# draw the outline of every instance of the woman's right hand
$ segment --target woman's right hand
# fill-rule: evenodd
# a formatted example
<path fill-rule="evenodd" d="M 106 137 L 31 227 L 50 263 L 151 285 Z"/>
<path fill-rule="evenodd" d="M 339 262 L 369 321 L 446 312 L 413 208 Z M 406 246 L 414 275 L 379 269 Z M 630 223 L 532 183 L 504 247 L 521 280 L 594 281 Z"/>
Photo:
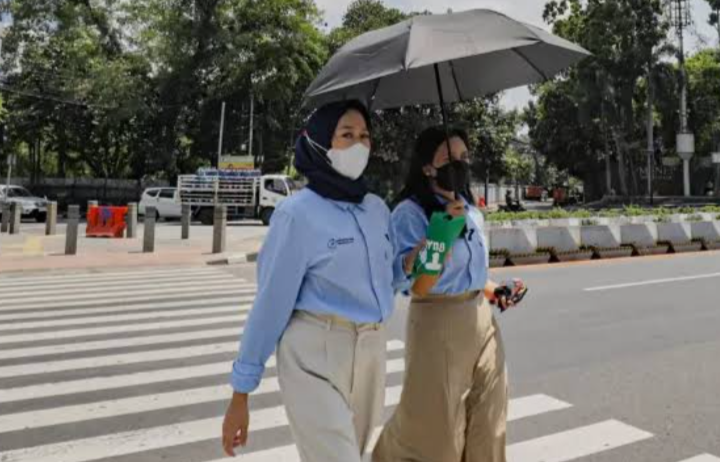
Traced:
<path fill-rule="evenodd" d="M 447 204 L 446 209 L 446 213 L 455 218 L 466 215 L 465 202 L 461 200 L 457 200 Z"/>
<path fill-rule="evenodd" d="M 246 446 L 248 438 L 249 417 L 248 400 L 248 394 L 240 393 L 235 392 L 227 409 L 222 428 L 222 442 L 224 451 L 228 456 L 235 457 L 234 449 L 239 446 Z"/>

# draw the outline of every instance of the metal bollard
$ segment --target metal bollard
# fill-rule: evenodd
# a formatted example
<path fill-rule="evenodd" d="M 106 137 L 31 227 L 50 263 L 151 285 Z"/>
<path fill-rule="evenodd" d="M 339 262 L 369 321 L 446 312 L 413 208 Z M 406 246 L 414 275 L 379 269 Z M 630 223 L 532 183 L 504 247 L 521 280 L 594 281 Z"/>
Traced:
<path fill-rule="evenodd" d="M 2 205 L 2 221 L 0 229 L 0 232 L 5 233 L 9 231 L 10 218 L 11 210 L 10 203 L 4 202 Z"/>
<path fill-rule="evenodd" d="M 20 234 L 20 229 L 22 213 L 22 205 L 18 203 L 13 203 L 11 207 L 10 218 L 10 223 L 9 234 Z"/>
<path fill-rule="evenodd" d="M 186 240 L 190 238 L 191 213 L 191 206 L 188 204 L 182 204 L 182 209 L 181 228 L 182 226 L 181 235 L 181 239 Z"/>
<path fill-rule="evenodd" d="M 48 236 L 52 236 L 56 234 L 57 220 L 57 214 L 58 206 L 57 202 L 47 202 L 47 213 L 45 234 Z"/>
<path fill-rule="evenodd" d="M 128 210 L 126 220 L 127 225 L 126 238 L 137 238 L 137 203 L 128 203 Z"/>
<path fill-rule="evenodd" d="M 155 249 L 155 241 L 156 207 L 146 207 L 144 222 L 144 230 L 143 253 L 153 253 Z"/>
<path fill-rule="evenodd" d="M 226 237 L 227 215 L 227 206 L 223 205 L 216 205 L 214 211 L 213 247 L 213 254 L 221 253 L 225 252 L 226 246 Z"/>
<path fill-rule="evenodd" d="M 68 208 L 68 217 L 66 233 L 65 255 L 77 255 L 78 232 L 80 211 L 80 205 L 70 205 Z"/>

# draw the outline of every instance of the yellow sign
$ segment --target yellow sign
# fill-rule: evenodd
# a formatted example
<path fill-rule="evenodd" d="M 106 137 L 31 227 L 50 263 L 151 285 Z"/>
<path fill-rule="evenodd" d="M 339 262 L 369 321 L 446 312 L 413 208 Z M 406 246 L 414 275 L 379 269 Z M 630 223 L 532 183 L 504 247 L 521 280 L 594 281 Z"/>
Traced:
<path fill-rule="evenodd" d="M 223 156 L 221 158 L 219 167 L 220 169 L 243 170 L 254 169 L 254 158 L 251 156 Z"/>

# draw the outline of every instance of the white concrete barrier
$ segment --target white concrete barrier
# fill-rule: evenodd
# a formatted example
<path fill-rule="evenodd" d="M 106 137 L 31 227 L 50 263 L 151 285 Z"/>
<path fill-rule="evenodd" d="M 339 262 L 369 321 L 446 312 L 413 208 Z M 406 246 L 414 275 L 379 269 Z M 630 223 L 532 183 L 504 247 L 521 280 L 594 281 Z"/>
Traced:
<path fill-rule="evenodd" d="M 610 249 L 619 248 L 622 244 L 620 225 L 599 225 L 595 226 L 585 226 L 580 229 L 581 237 L 581 245 L 605 249 Z"/>
<path fill-rule="evenodd" d="M 663 242 L 669 242 L 675 244 L 686 244 L 691 242 L 692 240 L 691 228 L 690 223 L 678 222 L 673 222 L 669 223 L 657 223 L 657 240 Z"/>
<path fill-rule="evenodd" d="M 492 251 L 502 250 L 506 250 L 512 254 L 517 254 L 534 253 L 538 247 L 536 230 L 534 228 L 524 227 L 516 228 L 502 228 L 490 229 L 490 247 Z"/>
<path fill-rule="evenodd" d="M 720 221 L 706 221 L 704 222 L 695 222 L 690 224 L 691 230 L 692 239 L 702 239 L 708 242 L 713 242 L 720 241 Z"/>
<path fill-rule="evenodd" d="M 657 245 L 658 238 L 657 227 L 656 223 L 640 223 L 636 224 L 631 224 L 621 225 L 621 243 L 628 245 L 632 244 L 641 247 L 651 247 Z"/>
<path fill-rule="evenodd" d="M 537 244 L 539 248 L 552 248 L 557 252 L 574 252 L 579 250 L 581 243 L 581 232 L 579 226 L 553 226 L 537 228 Z"/>
<path fill-rule="evenodd" d="M 578 218 L 562 218 L 558 219 L 549 219 L 549 226 L 553 227 L 576 226 L 580 226 L 582 220 Z"/>

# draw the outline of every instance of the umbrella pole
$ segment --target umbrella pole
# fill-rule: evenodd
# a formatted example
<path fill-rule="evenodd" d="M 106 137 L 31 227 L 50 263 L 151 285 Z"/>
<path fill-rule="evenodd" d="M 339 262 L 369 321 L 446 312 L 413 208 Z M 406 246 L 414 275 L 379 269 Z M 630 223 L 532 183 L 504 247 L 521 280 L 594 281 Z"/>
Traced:
<path fill-rule="evenodd" d="M 447 146 L 449 160 L 452 161 L 452 154 L 449 136 L 449 129 L 448 118 L 444 98 L 439 68 L 437 62 L 434 66 L 435 77 L 439 99 L 443 124 Z M 453 192 L 455 195 L 455 199 L 458 199 L 459 193 L 458 188 L 453 175 L 452 180 Z"/>

